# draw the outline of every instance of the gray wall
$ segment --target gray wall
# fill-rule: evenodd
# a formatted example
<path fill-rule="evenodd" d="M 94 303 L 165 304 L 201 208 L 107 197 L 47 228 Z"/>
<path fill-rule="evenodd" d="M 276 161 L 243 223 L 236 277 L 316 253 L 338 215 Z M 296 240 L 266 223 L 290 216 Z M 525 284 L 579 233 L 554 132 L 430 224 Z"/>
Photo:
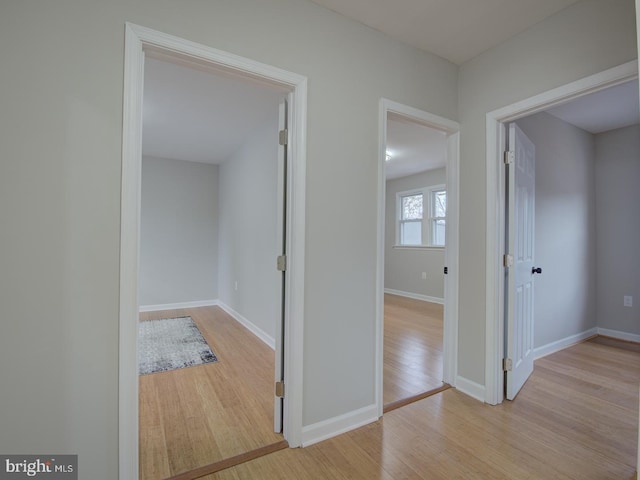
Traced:
<path fill-rule="evenodd" d="M 539 113 L 516 122 L 536 147 L 535 249 L 535 264 L 543 269 L 543 274 L 535 277 L 534 323 L 534 346 L 539 347 L 585 331 L 596 326 L 596 237 L 595 152 L 593 135 L 546 113 Z"/>
<path fill-rule="evenodd" d="M 139 300 L 141 306 L 218 299 L 218 166 L 192 162 L 148 157 L 143 157 L 142 167 Z"/>
<path fill-rule="evenodd" d="M 444 298 L 444 248 L 429 248 L 425 249 L 407 248 L 393 248 L 396 240 L 396 193 L 404 191 L 446 183 L 446 169 L 442 168 L 406 177 L 386 181 L 385 245 L 385 288 L 442 299 Z M 422 272 L 426 272 L 427 280 L 422 280 Z"/>
<path fill-rule="evenodd" d="M 277 243 L 277 159 L 278 112 L 276 108 L 260 129 L 252 134 L 250 139 L 233 155 L 220 165 L 220 190 L 219 299 L 248 320 L 273 339 L 275 335 L 275 324 L 280 311 L 279 283 L 282 277 L 276 270 L 275 258 L 278 254 Z"/>
<path fill-rule="evenodd" d="M 600 134 L 595 136 L 596 154 L 597 229 L 598 256 L 597 261 L 597 311 L 598 327 L 640 335 L 640 214 L 638 210 L 640 206 L 640 127 L 637 125 Z M 623 299 L 625 295 L 633 295 L 633 307 L 623 307 Z"/>
<path fill-rule="evenodd" d="M 0 371 L 0 384 L 13 386 L 3 389 L 0 417 L 0 451 L 10 453 L 58 451 L 78 453 L 96 480 L 118 478 L 118 331 L 124 22 L 129 21 L 308 76 L 309 80 L 307 147 L 303 423 L 309 425 L 374 404 L 375 306 L 377 196 L 378 110 L 380 96 L 461 122 L 459 371 L 466 378 L 484 385 L 485 323 L 485 243 L 486 197 L 485 118 L 488 111 L 637 58 L 633 0 L 583 0 L 458 68 L 438 57 L 412 48 L 305 0 L 246 0 L 172 3 L 148 0 L 96 2 L 61 0 L 54 2 L 4 2 L 0 19 L 0 56 L 3 60 L 0 123 L 0 217 L 2 227 L 0 257 L 0 302 L 5 320 L 0 343 L 0 363 L 15 366 Z M 359 215 L 335 215 L 347 205 Z"/>
<path fill-rule="evenodd" d="M 54 2 L 4 1 L 0 18 L 0 56 L 3 60 L 0 123 L 0 218 L 2 225 L 0 257 L 0 303 L 5 321 L 0 343 L 0 363 L 15 366 L 0 371 L 0 384 L 13 387 L 3 389 L 0 416 L 0 452 L 11 453 L 57 451 L 79 453 L 83 465 L 90 465 L 94 480 L 112 480 L 118 477 L 118 332 L 124 23 L 129 21 L 301 74 L 309 78 L 307 147 L 303 423 L 309 425 L 374 404 L 376 269 L 377 185 L 378 106 L 381 96 L 455 120 L 457 116 L 457 67 L 439 57 L 421 52 L 306 0 L 259 0 L 158 2 L 152 0 L 95 2 L 83 0 L 61 0 Z M 356 215 L 337 215 L 347 204 Z"/>
<path fill-rule="evenodd" d="M 485 384 L 486 306 L 486 267 L 485 263 L 486 243 L 486 113 L 624 63 L 637 58 L 634 0 L 582 0 L 520 34 L 462 65 L 459 71 L 459 110 L 458 121 L 462 123 L 461 140 L 460 189 L 459 350 L 458 368 L 459 375 L 481 385 Z"/>

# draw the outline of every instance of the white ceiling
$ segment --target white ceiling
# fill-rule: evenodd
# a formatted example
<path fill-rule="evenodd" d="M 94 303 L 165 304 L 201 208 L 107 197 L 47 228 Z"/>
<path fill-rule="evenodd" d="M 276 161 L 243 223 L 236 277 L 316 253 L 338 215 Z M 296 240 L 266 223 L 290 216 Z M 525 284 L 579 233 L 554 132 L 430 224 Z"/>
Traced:
<path fill-rule="evenodd" d="M 276 115 L 278 105 L 285 94 L 283 90 L 219 72 L 208 71 L 198 65 L 181 65 L 148 57 L 145 63 L 143 154 L 206 163 L 221 163 L 240 147 L 270 114 Z M 567 0 L 312 0 L 371 26 L 401 40 L 460 63 L 474 56 L 576 1 Z M 638 123 L 638 80 L 575 100 L 547 111 L 553 115 L 588 131 L 596 133 Z M 386 164 L 387 178 L 395 178 L 444 166 L 446 147 L 445 137 L 441 132 L 391 116 L 388 123 L 388 148 L 393 158 Z"/>
<path fill-rule="evenodd" d="M 205 71 L 197 68 L 179 65 L 147 57 L 145 61 L 145 77 L 143 107 L 143 155 L 206 163 L 220 164 L 238 149 L 255 130 L 266 121 L 268 115 L 278 115 L 278 104 L 284 96 L 281 91 L 238 78 Z"/>
<path fill-rule="evenodd" d="M 493 47 L 574 3 L 580 0 L 311 0 L 316 3 L 389 35 L 403 42 L 425 51 L 433 53 L 459 65 Z"/>
<path fill-rule="evenodd" d="M 620 85 L 576 99 L 568 103 L 548 109 L 548 113 L 591 133 L 595 134 L 640 123 L 638 79 Z"/>
<path fill-rule="evenodd" d="M 387 180 L 406 176 L 423 171 L 444 167 L 446 160 L 446 133 L 418 124 L 409 121 L 399 116 L 390 114 L 387 123 L 387 151 L 390 155 L 390 159 L 385 164 L 385 171 Z"/>
<path fill-rule="evenodd" d="M 640 123 L 638 79 L 572 100 L 565 104 L 548 109 L 548 113 L 593 134 L 599 133 Z M 387 144 L 391 159 L 385 164 L 386 178 L 393 179 L 445 166 L 446 156 L 446 137 L 444 133 L 412 122 L 395 115 L 390 115 L 388 119 L 387 134 Z"/>

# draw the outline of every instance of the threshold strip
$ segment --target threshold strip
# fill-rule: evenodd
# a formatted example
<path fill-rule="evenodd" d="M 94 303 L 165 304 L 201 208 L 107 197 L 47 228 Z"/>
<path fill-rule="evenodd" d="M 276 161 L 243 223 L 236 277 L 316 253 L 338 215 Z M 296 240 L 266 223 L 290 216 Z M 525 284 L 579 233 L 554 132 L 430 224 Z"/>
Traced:
<path fill-rule="evenodd" d="M 241 464 L 281 450 L 288 448 L 290 444 L 285 440 L 247 452 L 192 470 L 170 477 L 165 480 L 194 480 Z"/>
<path fill-rule="evenodd" d="M 383 413 L 387 413 L 391 411 L 402 407 L 407 405 L 429 397 L 447 390 L 452 387 L 444 382 L 442 386 L 413 396 L 393 402 L 383 406 Z"/>

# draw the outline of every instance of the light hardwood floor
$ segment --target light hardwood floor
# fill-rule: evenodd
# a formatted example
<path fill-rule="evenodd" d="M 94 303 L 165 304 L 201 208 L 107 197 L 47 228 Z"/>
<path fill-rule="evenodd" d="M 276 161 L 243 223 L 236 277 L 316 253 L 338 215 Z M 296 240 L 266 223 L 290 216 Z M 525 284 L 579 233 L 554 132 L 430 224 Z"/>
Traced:
<path fill-rule="evenodd" d="M 162 479 L 220 461 L 283 440 L 272 431 L 274 352 L 217 307 L 198 308 L 141 313 L 140 321 L 191 315 L 220 360 L 213 364 L 148 375 L 140 377 L 140 478 L 144 480 Z M 384 404 L 389 404 L 441 386 L 442 364 L 442 305 L 385 294 L 385 337 Z"/>
<path fill-rule="evenodd" d="M 598 340 L 577 345 L 537 361 L 534 373 L 515 400 L 498 406 L 488 406 L 452 389 L 386 414 L 381 421 L 303 449 L 288 449 L 202 478 L 210 480 L 280 479 L 285 480 L 342 479 L 487 479 L 630 480 L 635 478 L 638 414 L 638 385 L 640 381 L 640 353 L 612 346 Z"/>
<path fill-rule="evenodd" d="M 247 330 L 218 307 L 194 308 L 141 314 L 141 320 L 191 316 L 220 361 L 215 363 L 141 376 L 139 380 L 140 432 L 140 480 L 159 480 L 281 441 L 283 436 L 273 433 L 274 351 Z"/>
<path fill-rule="evenodd" d="M 408 298 L 395 295 L 385 294 L 384 317 L 383 404 L 387 405 L 437 388 L 442 387 L 443 366 L 442 361 L 443 337 L 443 305 Z"/>

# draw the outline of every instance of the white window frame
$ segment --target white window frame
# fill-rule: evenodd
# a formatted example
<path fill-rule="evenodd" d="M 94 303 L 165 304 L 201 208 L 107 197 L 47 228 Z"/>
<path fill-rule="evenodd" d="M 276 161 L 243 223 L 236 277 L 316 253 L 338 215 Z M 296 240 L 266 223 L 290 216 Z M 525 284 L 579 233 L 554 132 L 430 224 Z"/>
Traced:
<path fill-rule="evenodd" d="M 432 225 L 433 221 L 443 218 L 446 220 L 446 217 L 434 217 L 433 195 L 435 192 L 446 191 L 446 185 L 441 184 L 404 191 L 396 192 L 395 244 L 392 248 L 405 249 L 443 249 L 446 245 L 433 245 L 433 230 Z M 401 243 L 402 205 L 402 198 L 420 194 L 423 196 L 423 213 L 421 222 L 422 226 L 422 244 L 418 245 L 406 245 Z"/>

